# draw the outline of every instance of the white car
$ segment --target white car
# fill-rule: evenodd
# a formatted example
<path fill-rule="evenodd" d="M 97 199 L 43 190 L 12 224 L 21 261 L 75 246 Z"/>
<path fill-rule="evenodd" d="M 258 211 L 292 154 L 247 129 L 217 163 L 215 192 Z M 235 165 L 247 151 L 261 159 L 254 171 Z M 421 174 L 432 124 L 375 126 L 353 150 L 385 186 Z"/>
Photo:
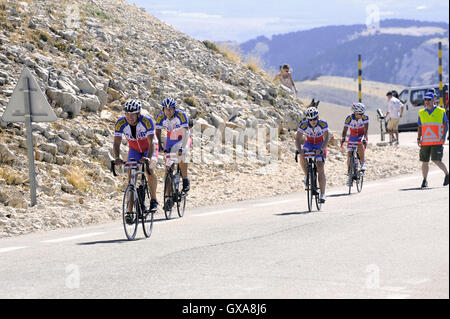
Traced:
<path fill-rule="evenodd" d="M 436 85 L 432 85 L 416 87 L 409 87 L 403 90 L 399 95 L 399 99 L 404 105 L 403 115 L 400 119 L 399 124 L 399 131 L 413 130 L 417 130 L 418 114 L 419 110 L 424 107 L 424 97 L 426 93 L 429 89 L 434 89 L 439 96 L 439 84 Z M 443 85 L 443 96 L 444 106 L 448 101 L 448 90 L 449 84 L 447 83 Z M 436 100 L 439 105 L 439 97 Z M 447 107 L 448 110 L 448 104 Z"/>

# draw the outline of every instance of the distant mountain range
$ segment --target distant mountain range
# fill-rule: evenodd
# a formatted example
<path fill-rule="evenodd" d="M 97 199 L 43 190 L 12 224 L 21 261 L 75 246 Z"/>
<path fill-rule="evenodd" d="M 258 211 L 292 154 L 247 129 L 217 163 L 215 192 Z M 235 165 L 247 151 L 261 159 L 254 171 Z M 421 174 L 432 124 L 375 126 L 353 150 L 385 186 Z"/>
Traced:
<path fill-rule="evenodd" d="M 443 53 L 443 66 L 444 80 L 448 81 L 449 23 L 426 22 L 410 20 L 382 20 L 376 32 L 370 32 L 365 25 L 329 26 L 272 36 L 271 39 L 261 36 L 243 43 L 239 47 L 243 55 L 249 55 L 258 56 L 264 61 L 266 69 L 279 69 L 280 65 L 287 63 L 292 67 L 294 80 L 299 81 L 313 79 L 320 75 L 329 75 L 349 77 L 358 77 L 357 60 L 358 54 L 362 54 L 363 79 L 368 80 L 398 84 L 407 86 L 438 83 L 438 42 L 442 41 Z"/>

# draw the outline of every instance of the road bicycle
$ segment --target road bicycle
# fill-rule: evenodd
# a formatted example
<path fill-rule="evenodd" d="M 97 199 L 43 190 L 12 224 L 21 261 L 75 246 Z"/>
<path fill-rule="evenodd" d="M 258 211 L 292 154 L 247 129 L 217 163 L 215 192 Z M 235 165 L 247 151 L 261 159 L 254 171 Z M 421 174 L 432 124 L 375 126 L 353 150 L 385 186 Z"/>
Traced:
<path fill-rule="evenodd" d="M 351 183 L 349 183 L 349 194 L 351 194 L 351 189 L 355 181 L 358 194 L 362 190 L 364 179 L 364 171 L 360 169 L 359 165 L 360 159 L 357 150 L 358 145 L 363 144 L 365 148 L 365 143 L 358 141 L 354 142 L 348 141 L 348 146 L 351 150 L 350 159 L 350 163 L 348 171 L 349 180 L 351 180 Z"/>
<path fill-rule="evenodd" d="M 139 163 L 133 159 L 122 163 L 123 166 L 131 170 L 131 176 L 130 183 L 125 190 L 123 198 L 122 213 L 124 229 L 128 240 L 134 240 L 138 229 L 139 221 L 141 221 L 145 237 L 148 238 L 152 235 L 154 216 L 155 211 L 150 211 L 150 187 L 144 172 L 144 169 L 150 173 L 148 159 L 143 163 Z M 111 161 L 111 170 L 114 176 L 117 176 L 115 169 L 115 161 Z"/>
<path fill-rule="evenodd" d="M 313 201 L 315 201 L 315 204 L 318 211 L 321 211 L 322 204 L 320 201 L 320 189 L 318 186 L 318 176 L 317 165 L 316 160 L 317 156 L 323 156 L 323 153 L 318 155 L 314 152 L 305 152 L 304 157 L 307 162 L 307 173 L 305 181 L 305 188 L 307 195 L 308 211 L 311 212 L 313 208 Z M 295 159 L 298 163 L 298 157 L 299 153 L 297 150 Z"/>
<path fill-rule="evenodd" d="M 187 193 L 182 190 L 182 185 L 180 185 L 180 180 L 182 180 L 182 176 L 180 167 L 178 161 L 177 153 L 165 153 L 165 164 L 168 169 L 165 179 L 164 188 L 164 212 L 167 220 L 171 219 L 173 206 L 176 204 L 177 208 L 177 212 L 179 217 L 183 217 L 184 215 L 186 204 Z M 175 170 L 175 162 L 177 165 Z"/>

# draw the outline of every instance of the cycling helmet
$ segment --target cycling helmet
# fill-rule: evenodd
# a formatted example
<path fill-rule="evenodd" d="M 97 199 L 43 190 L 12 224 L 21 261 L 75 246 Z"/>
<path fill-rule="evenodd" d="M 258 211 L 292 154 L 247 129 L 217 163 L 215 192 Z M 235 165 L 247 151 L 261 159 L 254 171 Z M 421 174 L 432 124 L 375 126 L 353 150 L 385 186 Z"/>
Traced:
<path fill-rule="evenodd" d="M 364 114 L 365 112 L 365 105 L 362 103 L 353 103 L 352 106 L 352 111 L 357 113 L 360 114 Z"/>
<path fill-rule="evenodd" d="M 131 99 L 124 104 L 124 106 L 123 110 L 127 113 L 140 113 L 141 111 L 142 106 L 140 101 L 139 100 Z"/>
<path fill-rule="evenodd" d="M 161 102 L 162 107 L 165 108 L 165 107 L 174 108 L 176 107 L 176 103 L 175 99 L 169 97 L 165 99 Z"/>
<path fill-rule="evenodd" d="M 306 118 L 307 120 L 311 120 L 315 119 L 319 116 L 319 112 L 317 108 L 315 107 L 308 107 L 306 111 Z"/>

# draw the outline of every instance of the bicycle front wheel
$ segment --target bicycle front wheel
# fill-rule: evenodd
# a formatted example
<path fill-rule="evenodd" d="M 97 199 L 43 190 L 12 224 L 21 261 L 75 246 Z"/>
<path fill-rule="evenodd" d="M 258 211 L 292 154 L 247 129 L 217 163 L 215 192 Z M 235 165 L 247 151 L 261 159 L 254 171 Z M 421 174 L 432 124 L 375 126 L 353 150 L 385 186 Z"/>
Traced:
<path fill-rule="evenodd" d="M 126 189 L 124 194 L 123 203 L 123 220 L 124 230 L 128 240 L 134 240 L 136 235 L 139 221 L 139 217 L 140 209 L 139 201 L 136 195 L 135 188 L 130 184 Z"/>
<path fill-rule="evenodd" d="M 164 190 L 164 211 L 166 219 L 171 219 L 172 211 L 173 203 L 174 205 L 173 198 L 173 194 L 174 190 L 172 186 L 172 175 L 168 172 L 165 179 Z"/>
<path fill-rule="evenodd" d="M 308 207 L 308 211 L 310 212 L 312 211 L 313 199 L 314 195 L 313 188 L 313 180 L 312 171 L 309 167 L 308 172 L 306 184 L 307 196 Z"/>
<path fill-rule="evenodd" d="M 150 210 L 150 193 L 149 188 L 147 183 L 144 187 L 144 193 L 143 191 L 145 207 L 149 207 L 142 212 L 142 223 L 144 234 L 148 239 L 151 236 L 153 227 L 154 216 L 154 212 Z"/>
<path fill-rule="evenodd" d="M 318 186 L 317 178 L 317 174 L 315 170 L 313 173 L 313 175 L 314 179 L 312 180 L 314 181 L 313 188 L 315 191 L 315 202 L 317 210 L 320 211 L 321 209 L 322 203 L 320 203 L 320 190 Z"/>
<path fill-rule="evenodd" d="M 179 199 L 177 202 L 177 209 L 178 215 L 179 217 L 183 217 L 184 215 L 186 204 L 186 200 L 187 194 L 183 192 L 182 191 L 179 195 Z"/>
<path fill-rule="evenodd" d="M 351 189 L 353 184 L 353 180 L 355 175 L 354 176 L 355 164 L 354 155 L 353 153 L 350 159 L 350 163 L 348 179 L 350 180 L 350 182 L 348 186 L 349 188 L 348 194 L 350 195 L 351 193 Z"/>
<path fill-rule="evenodd" d="M 358 173 L 359 177 L 356 182 L 356 185 L 358 193 L 361 192 L 363 186 L 364 174 L 363 174 L 360 172 Z"/>

